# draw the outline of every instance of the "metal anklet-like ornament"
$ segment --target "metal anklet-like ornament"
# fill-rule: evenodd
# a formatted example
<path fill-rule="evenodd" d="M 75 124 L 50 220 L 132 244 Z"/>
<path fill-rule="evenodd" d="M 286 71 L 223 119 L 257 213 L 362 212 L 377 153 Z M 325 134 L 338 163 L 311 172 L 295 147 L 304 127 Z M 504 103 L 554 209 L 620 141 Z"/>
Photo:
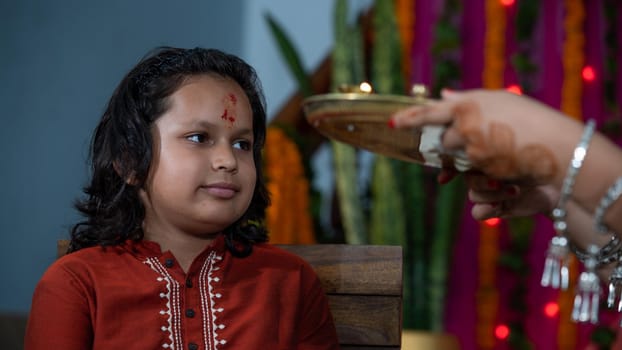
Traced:
<path fill-rule="evenodd" d="M 622 312 L 622 293 L 621 289 L 622 285 L 622 265 L 619 261 L 618 264 L 614 270 L 609 278 L 608 288 L 607 307 L 609 308 L 613 308 L 615 304 L 616 300 L 619 300 L 617 308 L 617 312 Z"/>
<path fill-rule="evenodd" d="M 595 120 L 589 120 L 586 124 L 582 135 L 579 142 L 575 148 L 563 182 L 557 207 L 552 212 L 556 234 L 551 240 L 548 250 L 541 282 L 542 287 L 547 287 L 560 288 L 565 291 L 568 287 L 569 281 L 569 269 L 568 265 L 569 243 L 566 237 L 567 227 L 565 207 L 572 192 L 576 177 L 581 167 L 588 150 L 589 144 L 594 132 L 595 126 Z"/>
<path fill-rule="evenodd" d="M 588 247 L 588 253 L 590 256 L 585 263 L 585 271 L 580 274 L 578 283 L 577 292 L 575 296 L 572 314 L 572 320 L 576 322 L 589 322 L 593 324 L 598 323 L 600 295 L 601 291 L 599 276 L 596 273 L 597 260 L 596 256 L 599 250 L 595 244 Z"/>
<path fill-rule="evenodd" d="M 551 239 L 547 252 L 541 283 L 542 287 L 551 287 L 557 289 L 567 290 L 569 285 L 569 243 L 564 234 L 566 231 L 566 223 L 565 219 L 566 213 L 564 209 L 558 207 L 553 210 L 554 226 L 557 235 Z"/>
<path fill-rule="evenodd" d="M 566 290 L 569 284 L 569 275 L 568 258 L 569 254 L 568 241 L 564 236 L 556 236 L 552 238 L 548 249 L 541 281 L 541 285 L 544 287 L 553 287 L 551 288 Z"/>

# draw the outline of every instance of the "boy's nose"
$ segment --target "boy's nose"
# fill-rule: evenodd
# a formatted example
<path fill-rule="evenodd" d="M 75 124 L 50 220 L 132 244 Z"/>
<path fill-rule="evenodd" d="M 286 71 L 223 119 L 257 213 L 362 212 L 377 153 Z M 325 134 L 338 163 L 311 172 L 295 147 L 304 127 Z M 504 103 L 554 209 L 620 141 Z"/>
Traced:
<path fill-rule="evenodd" d="M 215 147 L 213 155 L 212 166 L 214 170 L 223 170 L 231 172 L 237 170 L 237 160 L 233 152 L 233 151 L 229 145 L 223 145 Z"/>

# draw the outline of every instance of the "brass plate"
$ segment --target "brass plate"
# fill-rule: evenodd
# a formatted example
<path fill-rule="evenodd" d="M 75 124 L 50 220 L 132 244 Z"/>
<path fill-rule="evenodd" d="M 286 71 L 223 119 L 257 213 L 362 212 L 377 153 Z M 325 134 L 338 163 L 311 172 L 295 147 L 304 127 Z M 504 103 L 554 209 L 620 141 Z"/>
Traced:
<path fill-rule="evenodd" d="M 465 171 L 471 167 L 463 153 L 448 153 L 441 148 L 441 138 L 445 127 L 439 126 L 427 126 L 422 128 L 400 129 L 392 129 L 388 127 L 388 121 L 391 115 L 397 111 L 413 105 L 425 103 L 426 99 L 406 96 L 356 93 L 333 93 L 309 97 L 303 101 L 303 108 L 307 121 L 321 133 L 328 138 L 379 154 L 398 159 L 422 164 L 434 167 L 453 167 L 460 171 Z"/>

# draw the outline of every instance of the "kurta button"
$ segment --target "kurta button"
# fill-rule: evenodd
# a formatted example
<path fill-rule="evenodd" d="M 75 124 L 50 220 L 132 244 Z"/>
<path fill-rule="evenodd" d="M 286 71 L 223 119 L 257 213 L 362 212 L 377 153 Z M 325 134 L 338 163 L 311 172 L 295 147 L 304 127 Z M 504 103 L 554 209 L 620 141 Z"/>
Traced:
<path fill-rule="evenodd" d="M 188 349 L 191 350 L 198 350 L 198 345 L 194 343 L 189 343 L 188 345 Z"/>
<path fill-rule="evenodd" d="M 191 318 L 193 318 L 195 315 L 195 311 L 192 309 L 186 309 L 185 313 L 186 317 Z"/>
<path fill-rule="evenodd" d="M 187 279 L 186 280 L 185 284 L 187 288 L 192 288 L 193 286 L 192 280 L 189 278 Z"/>
<path fill-rule="evenodd" d="M 168 268 L 172 268 L 174 264 L 174 263 L 173 259 L 169 259 L 171 258 L 165 260 L 165 266 Z"/>

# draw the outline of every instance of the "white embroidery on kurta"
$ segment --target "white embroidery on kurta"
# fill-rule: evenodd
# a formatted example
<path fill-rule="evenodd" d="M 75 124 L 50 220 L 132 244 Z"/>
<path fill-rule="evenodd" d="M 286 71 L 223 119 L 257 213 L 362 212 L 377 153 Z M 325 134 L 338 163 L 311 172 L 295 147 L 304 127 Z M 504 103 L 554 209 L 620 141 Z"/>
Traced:
<path fill-rule="evenodd" d="M 199 275 L 199 288 L 203 320 L 203 336 L 206 350 L 217 350 L 219 346 L 227 343 L 226 339 L 219 339 L 218 331 L 224 329 L 225 325 L 221 323 L 217 323 L 217 313 L 221 313 L 225 310 L 221 307 L 217 307 L 218 301 L 223 295 L 215 291 L 213 284 L 220 282 L 220 277 L 213 277 L 213 272 L 221 269 L 215 265 L 223 259 L 215 252 L 211 252 L 201 268 Z M 168 332 L 168 336 L 170 343 L 163 344 L 162 347 L 168 349 L 183 349 L 183 341 L 181 333 L 181 304 L 180 285 L 168 272 L 168 271 L 157 258 L 148 258 L 143 262 L 161 276 L 157 278 L 157 282 L 165 282 L 167 291 L 159 294 L 159 297 L 166 300 L 165 304 L 167 308 L 160 310 L 160 314 L 168 316 L 167 325 L 160 328 L 164 332 Z"/>
<path fill-rule="evenodd" d="M 213 284 L 220 281 L 220 277 L 213 277 L 213 272 L 219 270 L 215 265 L 223 259 L 215 252 L 211 252 L 202 267 L 199 276 L 199 283 L 203 321 L 203 326 L 205 349 L 210 350 L 217 350 L 220 345 L 224 345 L 227 341 L 223 339 L 219 340 L 218 334 L 218 330 L 224 329 L 224 324 L 217 324 L 217 314 L 223 311 L 223 307 L 217 307 L 218 299 L 221 299 L 221 294 L 215 292 Z"/>
<path fill-rule="evenodd" d="M 183 346 L 181 332 L 181 307 L 180 284 L 169 274 L 167 269 L 163 266 L 159 260 L 155 258 L 148 258 L 143 262 L 146 264 L 160 275 L 157 279 L 158 282 L 166 282 L 166 293 L 160 293 L 159 297 L 166 300 L 166 309 L 160 310 L 160 314 L 166 314 L 168 317 L 166 326 L 162 326 L 161 330 L 168 333 L 170 344 L 163 344 L 162 347 L 169 349 L 183 349 Z"/>

